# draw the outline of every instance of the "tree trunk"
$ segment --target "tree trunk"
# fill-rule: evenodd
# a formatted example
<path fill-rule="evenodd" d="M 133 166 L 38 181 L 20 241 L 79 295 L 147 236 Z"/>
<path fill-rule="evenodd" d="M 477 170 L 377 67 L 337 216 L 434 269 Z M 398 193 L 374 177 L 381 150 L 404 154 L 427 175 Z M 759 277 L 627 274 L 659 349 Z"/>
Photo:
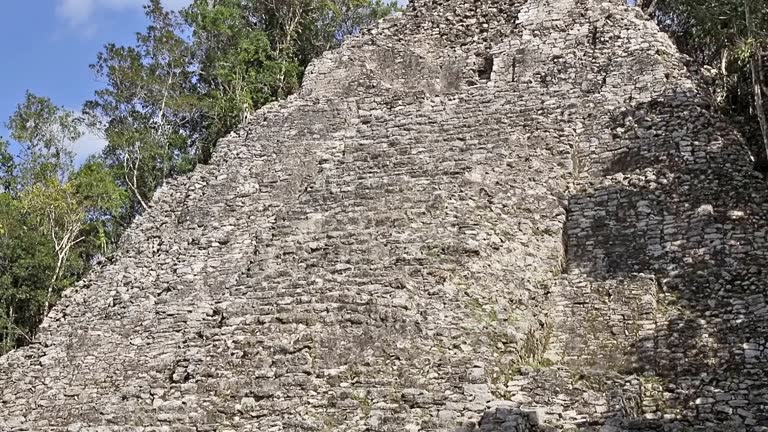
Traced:
<path fill-rule="evenodd" d="M 765 86 L 764 73 L 762 63 L 762 48 L 760 44 L 756 44 L 755 53 L 752 60 L 755 62 L 758 73 L 758 85 L 760 89 L 760 107 L 758 111 L 758 116 L 761 128 L 761 132 L 763 139 L 763 143 L 766 154 L 766 160 L 768 160 L 768 123 L 766 120 L 765 112 L 762 106 L 762 98 L 765 93 Z"/>
<path fill-rule="evenodd" d="M 14 314 L 13 305 L 9 306 L 8 319 L 7 317 L 8 322 L 4 331 L 2 349 L 0 349 L 0 355 L 4 354 L 12 349 L 16 344 L 16 335 L 13 328 Z"/>
<path fill-rule="evenodd" d="M 754 101 L 761 132 L 765 159 L 768 160 L 768 125 L 763 107 L 761 79 L 763 75 L 760 53 L 761 51 L 760 46 L 757 41 L 752 40 L 755 45 L 750 60 L 750 67 L 754 96 Z M 753 25 L 748 0 L 744 0 L 745 10 L 745 16 L 748 35 L 752 39 L 754 36 Z"/>
<path fill-rule="evenodd" d="M 44 316 L 49 312 L 50 302 L 55 284 L 57 282 L 63 263 L 63 258 L 61 254 L 58 254 L 57 264 L 53 275 L 50 281 L 47 292 L 44 308 L 43 312 Z"/>
<path fill-rule="evenodd" d="M 657 6 L 657 0 L 652 0 L 648 6 L 644 8 L 643 7 L 643 11 L 648 17 L 653 17 L 655 10 Z"/>
<path fill-rule="evenodd" d="M 750 65 L 752 78 L 754 97 L 755 108 L 759 123 L 762 137 L 766 160 L 768 160 L 768 124 L 766 124 L 766 119 L 763 106 L 762 96 L 762 92 L 759 80 L 760 70 L 759 62 L 753 55 L 750 61 Z"/>
<path fill-rule="evenodd" d="M 169 141 L 168 137 L 169 135 L 166 127 L 165 114 L 167 101 L 174 74 L 172 69 L 168 71 L 169 76 L 163 91 L 163 96 L 160 109 L 158 116 L 159 139 L 163 142 L 164 149 L 162 165 L 162 177 L 161 181 L 164 182 L 169 172 L 168 163 L 170 158 Z"/>
<path fill-rule="evenodd" d="M 128 154 L 123 155 L 124 173 L 124 178 L 131 191 L 134 195 L 145 212 L 149 209 L 148 206 L 141 196 L 138 190 L 137 178 L 137 174 L 139 162 L 140 155 L 137 154 L 137 160 L 135 164 L 131 162 L 131 166 L 133 181 L 130 180 L 128 176 L 129 165 L 128 164 Z M 137 152 L 138 154 L 138 146 L 136 146 Z"/>

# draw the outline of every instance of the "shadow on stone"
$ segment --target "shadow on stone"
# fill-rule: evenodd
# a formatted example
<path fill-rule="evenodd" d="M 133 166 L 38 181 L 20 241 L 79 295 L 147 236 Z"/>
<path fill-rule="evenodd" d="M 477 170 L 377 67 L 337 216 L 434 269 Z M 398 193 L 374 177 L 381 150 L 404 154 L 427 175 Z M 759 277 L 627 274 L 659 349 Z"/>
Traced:
<path fill-rule="evenodd" d="M 582 183 L 581 191 L 570 198 L 567 229 L 569 277 L 582 284 L 572 284 L 573 296 L 585 296 L 581 290 L 601 284 L 628 284 L 649 299 L 642 307 L 651 315 L 650 330 L 635 335 L 635 341 L 614 354 L 626 360 L 616 373 L 635 374 L 641 410 L 616 417 L 615 410 L 601 421 L 601 431 L 644 430 L 760 430 L 757 425 L 768 424 L 766 397 L 768 357 L 765 344 L 768 327 L 765 288 L 768 261 L 765 184 L 752 169 L 748 151 L 734 131 L 708 109 L 695 95 L 678 92 L 666 98 L 634 106 L 617 114 L 606 126 L 606 139 L 589 148 L 590 173 L 595 177 Z M 639 318 L 616 311 L 604 326 L 627 334 L 625 323 Z M 604 331 L 593 336 L 629 340 L 631 335 L 619 335 Z M 637 306 L 638 296 L 624 298 Z M 650 286 L 637 281 L 650 279 L 656 283 Z M 608 290 L 602 294 L 608 299 L 616 293 Z M 586 348 L 608 349 L 594 345 Z"/>

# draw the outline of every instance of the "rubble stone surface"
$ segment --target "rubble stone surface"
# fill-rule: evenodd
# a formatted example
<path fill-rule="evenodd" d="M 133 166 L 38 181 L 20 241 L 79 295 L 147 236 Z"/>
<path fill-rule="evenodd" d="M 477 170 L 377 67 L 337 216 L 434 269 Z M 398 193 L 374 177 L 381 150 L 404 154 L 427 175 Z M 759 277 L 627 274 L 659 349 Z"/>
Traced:
<path fill-rule="evenodd" d="M 300 94 L 261 109 L 218 145 L 212 163 L 167 183 L 156 193 L 150 209 L 133 224 L 113 262 L 93 271 L 52 311 L 35 343 L 0 358 L 0 431 L 142 432 L 241 431 L 481 431 L 485 432 L 562 431 L 768 431 L 768 309 L 766 287 L 768 268 L 768 195 L 740 135 L 712 109 L 689 60 L 637 9 L 598 0 L 414 0 L 405 13 L 392 16 L 312 63 Z"/>

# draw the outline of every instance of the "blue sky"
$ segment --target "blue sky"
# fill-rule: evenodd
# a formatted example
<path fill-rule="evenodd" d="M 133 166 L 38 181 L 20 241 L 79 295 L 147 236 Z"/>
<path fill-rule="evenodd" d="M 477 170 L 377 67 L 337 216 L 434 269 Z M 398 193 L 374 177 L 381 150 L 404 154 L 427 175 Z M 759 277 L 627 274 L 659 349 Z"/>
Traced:
<path fill-rule="evenodd" d="M 96 55 L 105 43 L 129 44 L 133 42 L 135 33 L 144 30 L 146 26 L 141 6 L 146 0 L 6 0 L 0 15 L 0 54 L 4 60 L 0 66 L 0 135 L 8 139 L 8 133 L 3 125 L 24 97 L 24 91 L 29 90 L 38 95 L 50 97 L 56 104 L 78 111 L 84 101 L 90 98 L 99 85 L 88 66 L 95 61 Z M 88 135 L 74 146 L 80 161 L 88 154 L 98 151 L 104 142 L 92 135 Z M 181 8 L 192 0 L 162 0 L 168 8 Z"/>

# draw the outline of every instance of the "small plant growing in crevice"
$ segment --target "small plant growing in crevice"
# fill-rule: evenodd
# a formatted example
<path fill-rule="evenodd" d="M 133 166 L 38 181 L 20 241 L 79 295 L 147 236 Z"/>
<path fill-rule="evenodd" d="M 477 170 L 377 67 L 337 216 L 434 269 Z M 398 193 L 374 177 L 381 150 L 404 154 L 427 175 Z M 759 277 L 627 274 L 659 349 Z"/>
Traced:
<path fill-rule="evenodd" d="M 538 364 L 542 361 L 544 353 L 546 352 L 550 344 L 552 336 L 552 324 L 549 320 L 542 323 L 541 333 L 539 334 L 532 328 L 528 329 L 520 351 L 521 362 L 532 364 Z"/>
<path fill-rule="evenodd" d="M 491 377 L 491 382 L 494 386 L 494 395 L 502 399 L 507 399 L 512 395 L 508 393 L 505 386 L 508 382 L 512 381 L 523 372 L 523 368 L 530 368 L 534 370 L 546 369 L 554 366 L 556 362 L 544 356 L 550 345 L 552 336 L 552 324 L 548 321 L 544 321 L 538 333 L 534 328 L 530 328 L 527 332 L 524 340 L 518 351 L 518 357 L 517 361 L 497 364 Z"/>
<path fill-rule="evenodd" d="M 322 420 L 323 425 L 323 429 L 321 429 L 325 432 L 329 432 L 335 430 L 340 426 L 340 422 L 334 417 L 328 416 L 324 416 Z"/>
<path fill-rule="evenodd" d="M 356 394 L 351 397 L 358 402 L 360 410 L 362 411 L 365 416 L 369 416 L 372 410 L 372 406 L 373 404 L 371 400 L 365 395 L 361 394 Z"/>
<path fill-rule="evenodd" d="M 646 376 L 640 376 L 642 400 L 650 401 L 657 410 L 664 410 L 665 406 L 664 391 L 664 381 L 659 377 L 654 375 Z"/>

